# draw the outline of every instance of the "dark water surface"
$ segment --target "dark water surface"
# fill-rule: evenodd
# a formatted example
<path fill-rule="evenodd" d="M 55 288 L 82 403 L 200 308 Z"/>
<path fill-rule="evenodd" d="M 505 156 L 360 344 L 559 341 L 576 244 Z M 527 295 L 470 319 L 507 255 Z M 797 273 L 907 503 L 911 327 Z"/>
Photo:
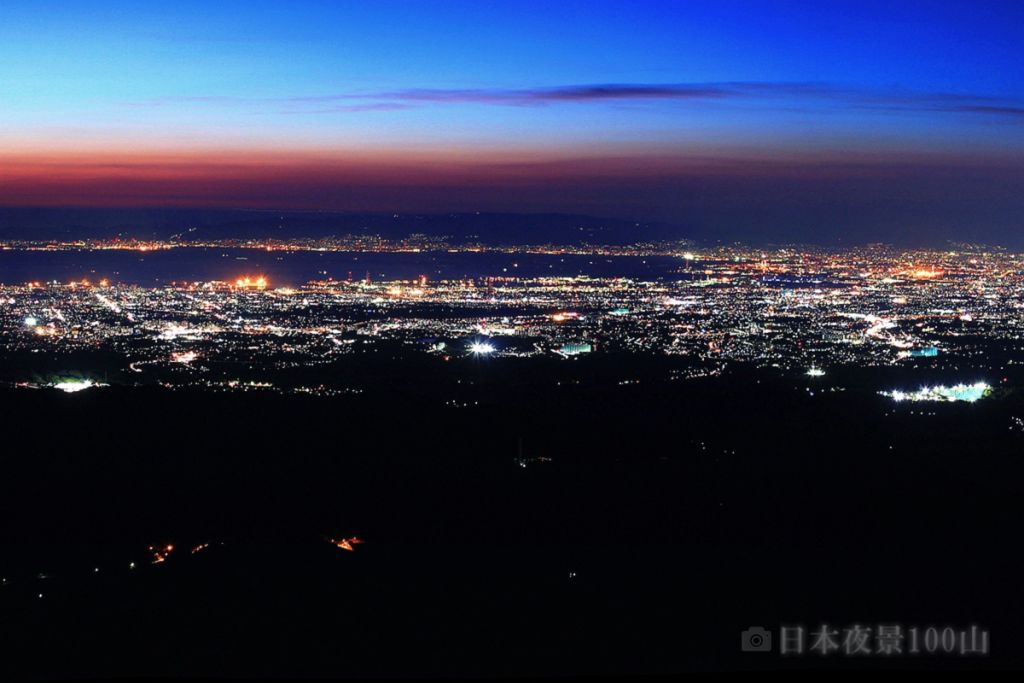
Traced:
<path fill-rule="evenodd" d="M 272 286 L 297 285 L 316 279 L 362 279 L 369 274 L 374 280 L 411 279 L 424 275 L 432 280 L 495 276 L 562 276 L 627 277 L 644 280 L 688 278 L 683 259 L 665 256 L 598 256 L 446 252 L 410 253 L 324 252 L 269 252 L 257 249 L 179 248 L 146 252 L 114 250 L 34 251 L 0 250 L 0 284 L 18 284 L 30 281 L 62 281 L 108 278 L 112 282 L 158 285 L 174 281 L 232 280 L 244 276 L 266 276 Z"/>

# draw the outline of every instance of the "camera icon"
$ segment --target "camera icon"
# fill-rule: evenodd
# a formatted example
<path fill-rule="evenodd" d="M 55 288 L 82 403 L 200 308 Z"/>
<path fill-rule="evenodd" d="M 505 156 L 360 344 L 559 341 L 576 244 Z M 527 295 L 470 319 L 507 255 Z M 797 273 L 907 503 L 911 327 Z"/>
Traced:
<path fill-rule="evenodd" d="M 744 652 L 770 652 L 772 649 L 772 634 L 762 627 L 751 627 L 741 632 L 741 650 Z"/>

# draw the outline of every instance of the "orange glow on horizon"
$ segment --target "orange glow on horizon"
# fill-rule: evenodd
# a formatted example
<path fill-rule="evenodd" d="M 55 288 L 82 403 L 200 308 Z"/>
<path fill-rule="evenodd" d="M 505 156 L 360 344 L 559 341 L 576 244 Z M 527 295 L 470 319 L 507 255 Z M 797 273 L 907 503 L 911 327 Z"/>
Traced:
<path fill-rule="evenodd" d="M 253 141 L 250 146 L 220 147 L 209 143 L 178 147 L 140 138 L 133 147 L 123 141 L 104 147 L 85 141 L 29 145 L 0 136 L 0 205 L 152 206 L 342 208 L 364 210 L 416 210 L 414 206 L 455 203 L 478 209 L 488 201 L 506 200 L 508 188 L 550 188 L 558 182 L 589 197 L 603 197 L 608 181 L 630 182 L 715 176 L 752 178 L 779 177 L 795 179 L 903 174 L 906 168 L 925 161 L 955 166 L 978 165 L 979 159 L 966 153 L 918 155 L 911 150 L 897 156 L 870 151 L 857 155 L 819 150 L 814 154 L 791 150 L 736 146 L 709 150 L 695 144 L 672 149 L 651 149 L 642 145 L 576 146 L 546 145 L 505 146 L 470 144 L 453 147 L 420 145 L 316 149 L 304 143 L 273 145 Z M 985 159 L 991 167 L 1011 166 L 1010 162 Z M 395 192 L 403 192 L 401 205 L 396 207 Z M 438 195 L 441 190 L 452 192 L 451 197 Z"/>

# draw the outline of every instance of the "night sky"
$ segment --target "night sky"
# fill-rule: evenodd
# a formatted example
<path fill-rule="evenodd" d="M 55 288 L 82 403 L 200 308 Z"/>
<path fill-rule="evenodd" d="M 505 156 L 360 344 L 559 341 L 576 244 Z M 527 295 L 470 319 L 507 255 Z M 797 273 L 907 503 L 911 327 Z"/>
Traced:
<path fill-rule="evenodd" d="M 0 205 L 199 206 L 365 211 L 556 211 L 670 222 L 710 234 L 808 239 L 902 237 L 1010 240 L 1024 225 L 1024 2 L 508 2 L 179 2 L 156 8 L 147 3 L 5 0 L 0 6 Z"/>

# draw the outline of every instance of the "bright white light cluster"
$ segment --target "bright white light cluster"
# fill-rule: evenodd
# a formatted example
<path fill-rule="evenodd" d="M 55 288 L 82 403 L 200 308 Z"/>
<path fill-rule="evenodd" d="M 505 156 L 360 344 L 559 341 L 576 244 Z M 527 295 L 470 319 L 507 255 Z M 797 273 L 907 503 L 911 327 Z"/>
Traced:
<path fill-rule="evenodd" d="M 96 385 L 93 381 L 87 379 L 83 380 L 70 380 L 58 382 L 52 385 L 55 388 L 68 393 L 73 393 L 87 389 Z"/>
<path fill-rule="evenodd" d="M 469 351 L 474 355 L 487 355 L 492 353 L 495 351 L 495 347 L 491 344 L 487 342 L 474 342 L 469 345 Z"/>
<path fill-rule="evenodd" d="M 991 390 L 991 386 L 984 382 L 977 382 L 973 384 L 959 384 L 951 386 L 940 385 L 922 388 L 913 392 L 906 392 L 898 390 L 883 393 L 898 402 L 909 401 L 913 402 L 928 401 L 951 402 L 974 402 L 988 395 Z"/>

